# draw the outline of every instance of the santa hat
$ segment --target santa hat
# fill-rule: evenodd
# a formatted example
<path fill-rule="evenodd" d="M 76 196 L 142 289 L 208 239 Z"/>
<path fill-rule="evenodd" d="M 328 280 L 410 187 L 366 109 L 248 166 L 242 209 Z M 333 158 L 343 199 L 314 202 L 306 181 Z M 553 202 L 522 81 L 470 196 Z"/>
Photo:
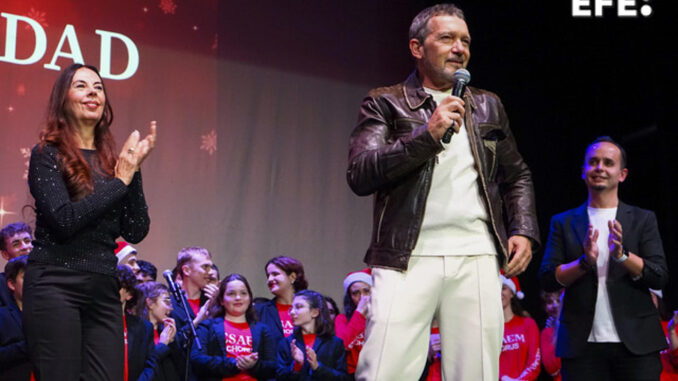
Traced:
<path fill-rule="evenodd" d="M 117 243 L 117 247 L 114 251 L 118 261 L 118 265 L 121 262 L 130 255 L 132 254 L 136 254 L 137 252 L 135 248 L 130 245 L 126 242 L 122 241 L 118 242 Z"/>
<path fill-rule="evenodd" d="M 371 273 L 371 268 L 366 268 L 359 271 L 349 273 L 346 277 L 343 282 L 345 292 L 348 292 L 349 287 L 355 282 L 358 281 L 368 284 L 371 288 L 373 284 Z"/>
<path fill-rule="evenodd" d="M 499 275 L 501 276 L 502 284 L 506 286 L 510 289 L 511 289 L 515 296 L 520 300 L 524 299 L 524 294 L 521 290 L 521 288 L 518 280 L 517 277 L 510 278 L 506 278 L 503 274 Z"/>

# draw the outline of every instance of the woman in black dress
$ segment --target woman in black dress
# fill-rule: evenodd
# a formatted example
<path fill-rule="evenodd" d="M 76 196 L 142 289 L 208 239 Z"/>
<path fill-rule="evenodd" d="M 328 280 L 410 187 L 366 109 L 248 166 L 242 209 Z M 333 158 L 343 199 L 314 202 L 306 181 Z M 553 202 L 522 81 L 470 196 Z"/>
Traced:
<path fill-rule="evenodd" d="M 139 243 L 148 233 L 150 223 L 139 168 L 154 146 L 156 135 L 155 122 L 151 122 L 150 134 L 141 140 L 138 130 L 132 133 L 117 156 L 110 128 L 113 115 L 102 80 L 95 67 L 75 64 L 63 70 L 51 92 L 45 128 L 41 131 L 39 143 L 33 148 L 29 169 L 29 188 L 35 200 L 36 218 L 34 249 L 30 255 L 24 283 L 24 326 L 30 356 L 37 380 L 123 380 L 124 358 L 123 329 L 118 282 L 116 276 L 115 240 L 120 236 L 130 243 Z"/>

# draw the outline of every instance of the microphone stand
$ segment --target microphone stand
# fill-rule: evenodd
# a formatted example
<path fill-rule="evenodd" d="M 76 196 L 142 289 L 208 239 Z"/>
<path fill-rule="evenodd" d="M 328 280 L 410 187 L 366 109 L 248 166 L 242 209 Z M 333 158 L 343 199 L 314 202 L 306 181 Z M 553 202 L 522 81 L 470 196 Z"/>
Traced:
<path fill-rule="evenodd" d="M 197 334 L 193 323 L 184 291 L 181 289 L 175 289 L 176 292 L 174 296 L 180 303 L 188 319 L 188 324 L 190 327 L 190 331 L 182 330 L 181 334 L 184 336 L 185 342 L 186 359 L 185 368 L 185 373 L 184 380 L 189 381 L 189 377 L 190 355 L 192 345 L 195 340 L 198 349 L 202 349 L 200 342 L 197 338 Z"/>

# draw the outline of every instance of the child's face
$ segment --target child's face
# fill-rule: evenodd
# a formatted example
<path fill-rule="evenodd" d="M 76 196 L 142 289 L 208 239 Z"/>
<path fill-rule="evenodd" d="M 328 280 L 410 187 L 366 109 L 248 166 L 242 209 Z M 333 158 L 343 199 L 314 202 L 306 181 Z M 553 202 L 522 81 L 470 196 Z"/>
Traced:
<path fill-rule="evenodd" d="M 546 293 L 543 300 L 544 306 L 544 310 L 548 316 L 555 316 L 559 313 L 560 303 L 560 292 L 552 292 L 550 293 Z"/>
<path fill-rule="evenodd" d="M 306 299 L 302 297 L 295 297 L 293 301 L 292 307 L 290 309 L 290 315 L 293 320 L 294 326 L 303 326 L 314 321 L 314 319 L 319 315 L 319 309 L 312 309 Z"/>

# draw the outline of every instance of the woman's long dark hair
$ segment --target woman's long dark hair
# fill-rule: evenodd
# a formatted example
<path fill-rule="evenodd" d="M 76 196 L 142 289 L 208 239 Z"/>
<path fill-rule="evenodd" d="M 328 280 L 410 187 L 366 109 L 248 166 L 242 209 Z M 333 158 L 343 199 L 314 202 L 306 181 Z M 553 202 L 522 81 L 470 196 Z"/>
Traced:
<path fill-rule="evenodd" d="M 93 192 L 93 186 L 92 169 L 106 176 L 113 177 L 116 162 L 115 143 L 110 128 L 113 118 L 113 112 L 102 80 L 103 91 L 106 98 L 101 119 L 95 127 L 94 142 L 96 150 L 94 163 L 96 168 L 91 168 L 80 151 L 76 136 L 78 132 L 75 126 L 71 124 L 66 108 L 66 97 L 71 85 L 74 74 L 79 69 L 84 67 L 93 71 L 100 77 L 98 71 L 94 66 L 78 64 L 72 64 L 61 73 L 53 86 L 49 102 L 46 119 L 46 127 L 39 133 L 40 148 L 49 145 L 56 147 L 59 153 L 59 168 L 63 175 L 71 200 L 79 200 Z"/>
<path fill-rule="evenodd" d="M 244 283 L 250 298 L 250 302 L 246 311 L 245 316 L 248 323 L 250 324 L 257 321 L 256 314 L 253 305 L 253 301 L 254 297 L 247 279 L 241 274 L 234 273 L 227 276 L 220 281 L 216 302 L 209 310 L 209 317 L 225 317 L 226 313 L 224 306 L 222 304 L 223 299 L 228 283 L 232 281 L 238 280 Z"/>
<path fill-rule="evenodd" d="M 347 319 L 348 320 L 350 320 L 357 307 L 357 306 L 353 301 L 350 294 L 350 287 L 349 285 L 349 290 L 345 293 L 343 302 L 344 304 L 344 312 Z"/>
<path fill-rule="evenodd" d="M 310 309 L 318 309 L 319 313 L 315 320 L 315 332 L 316 336 L 321 337 L 333 336 L 335 333 L 334 328 L 334 324 L 330 317 L 328 309 L 323 297 L 320 293 L 310 290 L 303 290 L 296 293 L 294 297 L 302 297 L 309 305 Z M 295 335 L 302 335 L 301 327 L 295 327 L 294 330 Z"/>
<path fill-rule="evenodd" d="M 514 295 L 513 294 L 510 300 L 510 307 L 515 316 L 528 317 L 529 315 L 525 309 L 522 306 L 519 299 Z"/>

